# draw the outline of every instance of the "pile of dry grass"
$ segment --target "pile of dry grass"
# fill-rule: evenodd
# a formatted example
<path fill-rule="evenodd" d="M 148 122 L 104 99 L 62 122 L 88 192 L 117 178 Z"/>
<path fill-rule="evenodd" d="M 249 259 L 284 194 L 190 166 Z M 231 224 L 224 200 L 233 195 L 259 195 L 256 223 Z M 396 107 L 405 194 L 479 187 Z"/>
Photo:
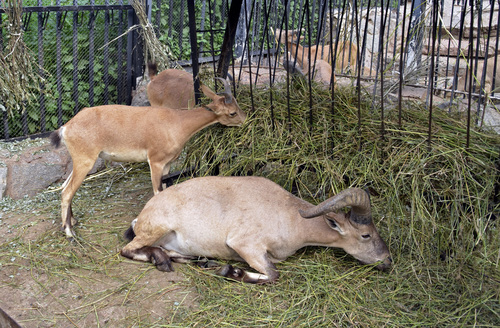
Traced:
<path fill-rule="evenodd" d="M 22 16 L 22 1 L 18 0 L 11 0 L 1 4 L 6 8 L 7 19 L 4 23 L 6 31 L 6 39 L 5 48 L 0 50 L 0 92 L 0 111 L 6 111 L 9 115 L 26 110 L 26 105 L 36 100 L 38 95 L 43 92 L 42 87 L 46 73 L 38 65 L 35 57 L 25 44 L 23 38 L 24 34 Z"/>
<path fill-rule="evenodd" d="M 464 117 L 434 110 L 431 143 L 428 142 L 428 112 L 422 104 L 408 101 L 402 109 L 402 128 L 398 124 L 398 111 L 387 102 L 383 134 L 380 110 L 371 109 L 371 100 L 363 96 L 360 112 L 362 119 L 359 127 L 357 97 L 351 89 L 340 89 L 335 93 L 333 114 L 329 92 L 314 88 L 312 112 L 306 88 L 295 82 L 291 87 L 289 111 L 284 86 L 273 91 L 273 115 L 269 101 L 269 90 L 254 90 L 255 109 L 251 109 L 247 91 L 242 89 L 238 97 L 240 106 L 251 113 L 247 122 L 241 129 L 215 127 L 199 134 L 187 148 L 186 166 L 198 162 L 201 174 L 211 174 L 217 165 L 223 175 L 251 173 L 268 177 L 312 202 L 320 202 L 331 194 L 351 186 L 367 188 L 371 191 L 376 223 L 391 249 L 395 263 L 392 273 L 385 275 L 355 264 L 350 257 L 335 258 L 331 250 L 307 249 L 278 267 L 283 275 L 276 285 L 263 287 L 241 286 L 237 288 L 222 281 L 192 274 L 203 300 L 200 312 L 191 316 L 200 325 L 241 325 L 254 321 L 259 326 L 298 326 L 303 325 L 342 326 L 346 325 L 377 326 L 494 325 L 500 322 L 498 300 L 500 296 L 500 242 L 498 222 L 499 206 L 493 202 L 495 184 L 498 180 L 499 136 L 486 131 L 472 130 L 470 147 L 466 149 L 466 128 Z M 314 119 L 311 127 L 309 120 L 310 114 Z"/>

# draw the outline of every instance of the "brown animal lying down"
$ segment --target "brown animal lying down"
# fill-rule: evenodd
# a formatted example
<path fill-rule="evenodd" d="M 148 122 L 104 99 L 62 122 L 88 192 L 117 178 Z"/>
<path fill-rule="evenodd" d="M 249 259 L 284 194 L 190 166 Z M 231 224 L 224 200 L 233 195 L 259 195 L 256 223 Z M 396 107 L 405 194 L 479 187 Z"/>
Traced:
<path fill-rule="evenodd" d="M 299 30 L 285 30 L 275 29 L 274 33 L 276 41 L 282 44 L 286 44 L 290 55 L 287 59 L 293 62 L 297 61 L 297 65 L 303 75 L 308 74 L 309 66 L 313 67 L 319 76 L 313 76 L 317 82 L 330 83 L 332 71 L 332 67 L 333 59 L 330 52 L 330 45 L 319 45 L 308 47 L 304 47 L 299 44 L 300 39 L 303 39 L 302 35 L 299 40 Z M 356 62 L 357 46 L 349 41 L 339 41 L 337 46 L 336 59 L 336 68 L 335 72 L 339 73 L 356 67 Z M 311 62 L 309 65 L 309 54 L 310 53 Z M 335 76 L 333 76 L 333 82 L 335 82 Z M 335 50 L 335 45 L 331 47 Z"/>
<path fill-rule="evenodd" d="M 493 92 L 500 92 L 500 55 L 491 57 L 487 59 L 486 75 L 484 81 L 484 87 L 483 94 L 489 94 Z M 476 87 L 474 92 L 479 93 L 480 89 L 480 84 L 482 80 L 483 73 L 484 67 L 484 60 L 479 60 L 478 62 L 476 74 L 476 80 L 473 75 L 473 83 Z M 460 75 L 458 81 L 457 86 L 457 90 L 462 91 L 469 91 L 469 87 L 465 87 L 466 81 L 469 85 L 469 75 L 464 73 Z M 493 89 L 493 77 L 495 61 L 496 61 L 495 84 L 495 89 Z M 466 74 L 467 76 L 467 82 L 466 79 Z"/>
<path fill-rule="evenodd" d="M 125 235 L 132 241 L 122 249 L 121 254 L 127 258 L 154 263 L 160 271 L 173 271 L 171 261 L 183 262 L 201 257 L 222 259 L 246 262 L 260 273 L 251 273 L 226 265 L 218 271 L 220 275 L 241 281 L 255 283 L 274 282 L 279 275 L 274 263 L 284 260 L 303 247 L 312 245 L 341 248 L 363 263 L 372 264 L 383 270 L 392 267 L 390 253 L 372 221 L 369 195 L 363 190 L 356 188 L 347 189 L 315 206 L 293 195 L 270 180 L 260 177 L 203 177 L 192 179 L 168 188 L 151 198 Z M 351 207 L 349 214 L 341 211 L 344 207 Z"/>

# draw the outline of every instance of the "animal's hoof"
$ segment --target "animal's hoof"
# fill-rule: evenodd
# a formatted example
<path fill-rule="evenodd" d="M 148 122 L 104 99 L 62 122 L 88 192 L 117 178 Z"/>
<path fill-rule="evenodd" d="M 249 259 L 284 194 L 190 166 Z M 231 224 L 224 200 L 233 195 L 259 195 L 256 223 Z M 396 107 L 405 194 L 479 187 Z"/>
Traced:
<path fill-rule="evenodd" d="M 214 261 L 206 260 L 202 261 L 199 261 L 195 263 L 201 268 L 206 269 L 211 269 L 220 267 L 220 264 Z"/>
<path fill-rule="evenodd" d="M 224 266 L 216 272 L 216 274 L 225 277 L 239 281 L 241 281 L 245 273 L 244 271 L 238 268 L 235 268 L 228 264 Z"/>
<path fill-rule="evenodd" d="M 172 265 L 170 261 L 168 261 L 163 263 L 157 264 L 156 265 L 157 269 L 164 272 L 173 272 L 174 270 Z"/>
<path fill-rule="evenodd" d="M 218 271 L 217 269 L 216 274 L 220 276 L 226 277 L 230 274 L 229 273 L 233 271 L 233 268 L 230 264 L 222 266 Z"/>

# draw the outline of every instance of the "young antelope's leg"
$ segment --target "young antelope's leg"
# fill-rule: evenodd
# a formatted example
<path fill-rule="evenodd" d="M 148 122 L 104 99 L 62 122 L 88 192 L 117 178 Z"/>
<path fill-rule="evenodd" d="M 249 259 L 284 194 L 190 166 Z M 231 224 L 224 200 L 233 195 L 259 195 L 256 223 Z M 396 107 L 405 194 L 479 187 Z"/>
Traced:
<path fill-rule="evenodd" d="M 65 232 L 68 238 L 73 238 L 72 226 L 77 222 L 73 215 L 71 205 L 72 200 L 76 192 L 82 183 L 87 174 L 92 168 L 95 161 L 88 160 L 90 161 L 73 162 L 73 170 L 63 185 L 64 187 L 62 191 L 61 198 L 61 208 L 62 228 Z"/>
<path fill-rule="evenodd" d="M 162 181 L 162 177 L 164 174 L 168 174 L 170 169 L 170 163 L 169 161 L 165 162 L 165 160 L 158 162 L 148 157 L 148 162 L 150 167 L 152 186 L 153 184 L 153 188 L 154 196 L 163 190 Z M 164 164 L 167 163 L 169 164 Z"/>

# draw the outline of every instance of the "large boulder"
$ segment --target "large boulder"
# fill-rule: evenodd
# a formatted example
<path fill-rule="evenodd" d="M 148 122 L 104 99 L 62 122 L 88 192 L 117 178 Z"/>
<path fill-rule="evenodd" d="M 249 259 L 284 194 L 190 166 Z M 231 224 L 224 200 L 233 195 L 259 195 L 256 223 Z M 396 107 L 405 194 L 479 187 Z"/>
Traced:
<path fill-rule="evenodd" d="M 16 199 L 26 196 L 32 196 L 45 189 L 52 184 L 65 180 L 72 170 L 72 161 L 67 149 L 63 146 L 57 149 L 51 146 L 48 139 L 37 139 L 18 142 L 0 143 L 0 198 L 7 196 Z M 93 171 L 102 166 L 103 162 L 102 159 L 95 164 Z"/>

